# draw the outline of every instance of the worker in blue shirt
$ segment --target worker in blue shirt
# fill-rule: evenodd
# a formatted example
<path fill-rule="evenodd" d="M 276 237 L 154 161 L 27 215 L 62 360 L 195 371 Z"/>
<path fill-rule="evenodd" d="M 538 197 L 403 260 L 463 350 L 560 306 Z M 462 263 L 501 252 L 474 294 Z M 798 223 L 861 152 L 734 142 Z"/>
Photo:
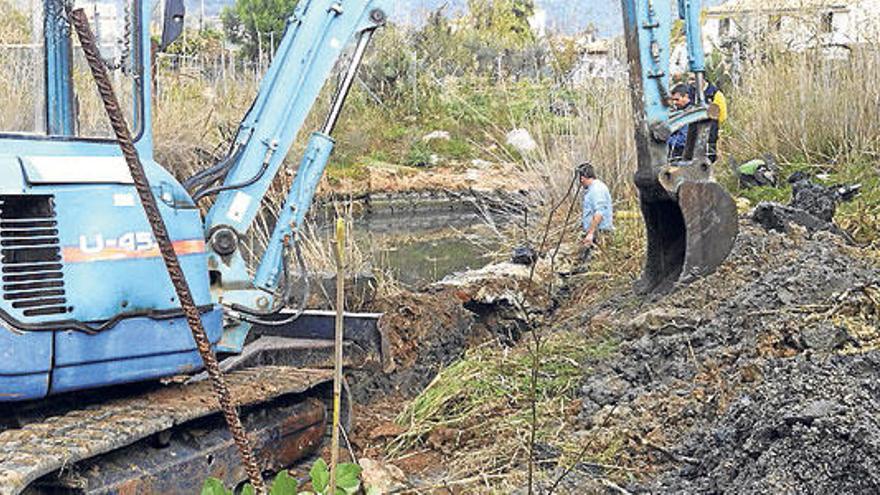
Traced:
<path fill-rule="evenodd" d="M 583 243 L 586 248 L 591 248 L 597 244 L 601 233 L 606 233 L 613 230 L 613 205 L 610 191 L 606 184 L 597 178 L 594 168 L 590 163 L 584 163 L 577 168 L 580 183 L 585 189 L 583 201 L 583 213 L 582 222 L 585 235 Z"/>

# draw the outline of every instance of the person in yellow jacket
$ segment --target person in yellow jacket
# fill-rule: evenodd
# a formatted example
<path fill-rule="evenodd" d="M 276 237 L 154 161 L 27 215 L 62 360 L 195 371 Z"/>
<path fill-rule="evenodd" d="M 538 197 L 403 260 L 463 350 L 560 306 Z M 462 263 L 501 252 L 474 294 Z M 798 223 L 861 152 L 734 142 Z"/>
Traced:
<path fill-rule="evenodd" d="M 717 145 L 719 137 L 720 126 L 725 123 L 728 117 L 728 110 L 727 99 L 717 86 L 707 81 L 705 85 L 704 92 L 707 102 L 718 106 L 718 117 L 711 125 L 708 147 L 708 157 L 714 163 L 717 159 Z"/>
<path fill-rule="evenodd" d="M 719 137 L 720 126 L 724 124 L 728 117 L 728 104 L 725 95 L 721 92 L 719 88 L 709 81 L 705 79 L 703 89 L 705 97 L 707 103 L 716 105 L 718 108 L 718 117 L 713 121 L 710 132 L 707 155 L 713 163 L 717 161 L 717 145 Z M 697 88 L 695 84 L 696 80 L 695 75 L 691 74 L 688 78 L 688 83 L 690 90 L 691 101 L 695 101 Z"/>

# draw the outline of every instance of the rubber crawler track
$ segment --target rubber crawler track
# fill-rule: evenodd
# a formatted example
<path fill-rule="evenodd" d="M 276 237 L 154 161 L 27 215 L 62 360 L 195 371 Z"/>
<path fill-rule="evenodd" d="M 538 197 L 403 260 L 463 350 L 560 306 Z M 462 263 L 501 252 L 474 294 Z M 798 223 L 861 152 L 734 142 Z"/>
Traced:
<path fill-rule="evenodd" d="M 220 412 L 210 381 L 202 381 L 184 385 L 172 385 L 131 398 L 120 399 L 83 409 L 77 410 L 17 429 L 0 433 L 0 495 L 17 495 L 38 478 L 74 463 L 126 446 L 151 435 L 193 420 Z M 261 367 L 227 374 L 228 385 L 237 407 L 259 404 L 280 396 L 305 392 L 332 379 L 332 370 L 297 369 L 290 367 Z"/>

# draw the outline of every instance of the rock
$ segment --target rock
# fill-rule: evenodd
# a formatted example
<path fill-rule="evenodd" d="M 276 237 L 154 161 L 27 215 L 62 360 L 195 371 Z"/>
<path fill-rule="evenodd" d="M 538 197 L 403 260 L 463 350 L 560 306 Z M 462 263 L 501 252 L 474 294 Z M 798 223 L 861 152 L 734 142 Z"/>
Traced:
<path fill-rule="evenodd" d="M 839 411 L 839 406 L 834 402 L 827 400 L 810 401 L 794 413 L 786 414 L 783 418 L 786 423 L 790 425 L 796 423 L 801 423 L 809 425 L 818 419 L 834 415 Z"/>
<path fill-rule="evenodd" d="M 559 458 L 562 456 L 562 451 L 558 448 L 549 444 L 541 442 L 535 442 L 535 460 L 541 467 L 548 468 L 555 468 L 558 463 Z"/>
<path fill-rule="evenodd" d="M 384 438 L 396 437 L 404 433 L 406 429 L 397 424 L 392 422 L 388 422 L 380 425 L 371 430 L 368 437 L 372 440 L 376 440 Z"/>
<path fill-rule="evenodd" d="M 406 489 L 410 486 L 407 477 L 401 469 L 393 465 L 379 461 L 364 458 L 360 460 L 360 465 L 362 469 L 361 477 L 363 481 L 367 493 L 383 494 Z"/>
<path fill-rule="evenodd" d="M 465 172 L 465 181 L 478 187 L 481 182 L 483 182 L 483 174 L 480 170 L 470 169 Z"/>
<path fill-rule="evenodd" d="M 515 247 L 511 260 L 514 264 L 530 266 L 536 262 L 538 258 L 538 256 L 534 249 L 528 246 Z"/>
<path fill-rule="evenodd" d="M 471 166 L 477 169 L 485 170 L 493 167 L 493 163 L 485 160 L 479 159 L 472 159 L 471 162 Z"/>
<path fill-rule="evenodd" d="M 631 387 L 630 383 L 616 376 L 605 377 L 597 381 L 593 381 L 584 387 L 584 395 L 598 405 L 603 406 L 615 404 L 627 391 Z"/>
<path fill-rule="evenodd" d="M 521 153 L 530 153 L 535 151 L 538 147 L 537 143 L 529 132 L 525 129 L 519 128 L 521 129 L 516 129 L 507 134 L 506 143 L 514 148 Z"/>
<path fill-rule="evenodd" d="M 708 317 L 699 312 L 690 309 L 676 308 L 655 308 L 641 314 L 630 322 L 630 331 L 637 333 L 646 332 L 669 334 L 679 333 L 685 331 L 693 331 L 708 320 Z"/>
<path fill-rule="evenodd" d="M 422 142 L 428 142 L 436 140 L 440 140 L 447 141 L 451 140 L 451 135 L 448 131 L 438 130 L 430 133 L 422 137 Z"/>
<path fill-rule="evenodd" d="M 826 231 L 843 237 L 849 241 L 849 235 L 833 223 L 822 219 L 805 210 L 770 202 L 760 202 L 750 215 L 753 221 L 762 226 L 767 230 L 782 233 L 788 233 L 794 225 L 801 226 L 811 233 Z"/>
<path fill-rule="evenodd" d="M 844 329 L 830 325 L 822 325 L 822 326 L 807 328 L 801 333 L 801 340 L 805 348 L 813 349 L 825 352 L 841 349 L 844 345 L 853 340 Z"/>

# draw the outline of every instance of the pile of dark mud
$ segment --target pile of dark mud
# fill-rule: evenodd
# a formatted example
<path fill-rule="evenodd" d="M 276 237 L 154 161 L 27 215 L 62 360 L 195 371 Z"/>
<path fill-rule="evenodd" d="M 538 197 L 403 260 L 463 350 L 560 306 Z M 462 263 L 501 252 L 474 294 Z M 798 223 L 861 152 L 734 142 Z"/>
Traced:
<path fill-rule="evenodd" d="M 665 476 L 658 483 L 664 492 L 725 493 L 880 493 L 880 384 L 880 354 L 872 352 L 866 355 L 821 357 L 814 355 L 804 355 L 766 365 L 763 383 L 739 396 L 712 430 L 698 433 L 687 440 L 683 450 L 699 462 Z"/>
<path fill-rule="evenodd" d="M 880 405 L 880 387 L 872 383 L 880 367 L 880 355 L 873 350 L 877 345 L 880 320 L 880 271 L 863 250 L 850 247 L 836 235 L 793 228 L 786 234 L 770 232 L 744 221 L 734 252 L 718 272 L 650 303 L 628 294 L 609 301 L 591 313 L 591 331 L 611 334 L 620 343 L 617 355 L 587 364 L 580 424 L 586 433 L 600 437 L 596 451 L 615 446 L 614 461 L 640 474 L 625 485 L 629 491 L 664 493 L 782 493 L 880 493 L 880 475 L 876 474 L 880 455 L 880 430 L 876 420 Z"/>

